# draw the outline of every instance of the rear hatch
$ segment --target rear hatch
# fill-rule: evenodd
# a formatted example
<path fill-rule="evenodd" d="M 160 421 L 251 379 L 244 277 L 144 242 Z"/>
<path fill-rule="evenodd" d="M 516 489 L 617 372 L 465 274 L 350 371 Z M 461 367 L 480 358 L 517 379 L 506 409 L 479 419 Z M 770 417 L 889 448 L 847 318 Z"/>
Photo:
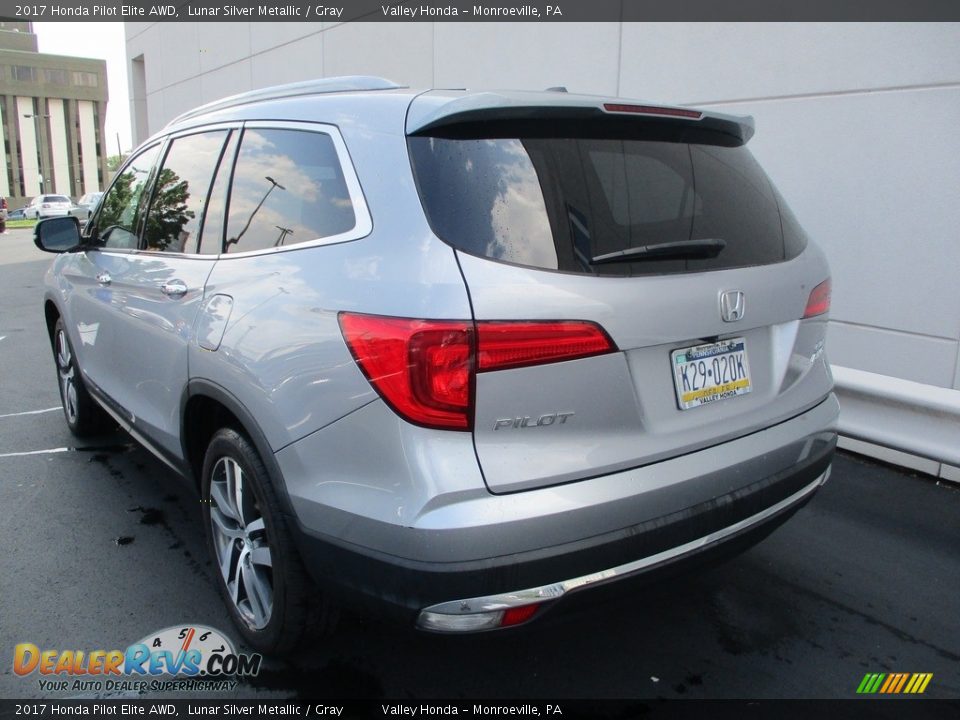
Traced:
<path fill-rule="evenodd" d="M 436 235 L 455 248 L 472 304 L 481 359 L 485 352 L 483 324 L 494 321 L 549 322 L 579 330 L 592 328 L 609 340 L 609 347 L 519 366 L 487 370 L 481 361 L 475 377 L 473 432 L 477 456 L 491 492 L 512 492 L 581 480 L 662 460 L 743 436 L 800 414 L 822 400 L 832 385 L 822 352 L 829 295 L 828 268 L 745 145 L 753 130 L 749 120 L 591 98 L 535 100 L 490 94 L 459 97 L 426 94 L 413 102 L 408 125 L 410 155 L 424 210 Z"/>

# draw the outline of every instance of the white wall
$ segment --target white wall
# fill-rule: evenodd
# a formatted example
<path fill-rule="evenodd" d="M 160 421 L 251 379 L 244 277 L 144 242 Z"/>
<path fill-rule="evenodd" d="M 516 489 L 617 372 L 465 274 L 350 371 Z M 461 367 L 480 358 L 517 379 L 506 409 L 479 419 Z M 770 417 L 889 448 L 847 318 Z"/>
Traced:
<path fill-rule="evenodd" d="M 53 183 L 49 185 L 50 191 L 69 196 L 74 194 L 70 181 L 70 159 L 67 144 L 67 137 L 64 116 L 63 100 L 54 98 L 47 100 L 50 127 L 49 140 L 52 152 L 53 166 Z"/>
<path fill-rule="evenodd" d="M 82 167 L 83 193 L 94 192 L 100 189 L 98 179 L 98 160 L 96 150 L 96 130 L 94 114 L 94 105 L 92 101 L 77 101 L 80 130 L 80 137 L 82 153 Z"/>
<path fill-rule="evenodd" d="M 16 108 L 18 113 L 20 149 L 25 193 L 29 196 L 40 194 L 40 170 L 38 163 L 37 119 L 33 117 L 34 109 L 32 98 L 16 97 Z"/>
<path fill-rule="evenodd" d="M 946 388 L 960 389 L 960 104 L 960 24 L 654 23 L 352 23 L 127 24 L 127 58 L 143 55 L 146 66 L 147 126 L 154 133 L 176 114 L 218 97 L 272 84 L 330 75 L 375 74 L 415 86 L 540 89 L 563 84 L 571 91 L 637 97 L 649 101 L 700 105 L 757 118 L 757 133 L 750 145 L 811 235 L 825 248 L 833 268 L 834 296 L 828 350 L 833 363 Z M 959 471 L 897 455 L 879 453 L 904 464 L 955 477 Z"/>

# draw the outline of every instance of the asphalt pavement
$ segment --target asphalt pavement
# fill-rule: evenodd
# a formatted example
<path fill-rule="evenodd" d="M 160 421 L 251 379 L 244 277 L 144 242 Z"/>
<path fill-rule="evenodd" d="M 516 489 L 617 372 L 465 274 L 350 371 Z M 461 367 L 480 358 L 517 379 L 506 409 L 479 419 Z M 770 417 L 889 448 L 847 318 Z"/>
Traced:
<path fill-rule="evenodd" d="M 728 563 L 647 586 L 605 593 L 601 599 L 558 606 L 539 623 L 517 632 L 455 637 L 432 636 L 347 614 L 336 636 L 315 639 L 289 662 L 270 661 L 256 679 L 235 689 L 233 698 L 297 695 L 367 698 L 853 698 L 865 673 L 933 673 L 924 698 L 960 699 L 960 488 L 850 455 L 839 454 L 829 483 L 812 502 L 762 543 Z M 42 648 L 119 649 L 163 627 L 200 622 L 237 637 L 218 595 L 203 541 L 198 498 L 162 464 L 119 431 L 79 446 L 64 425 L 42 310 L 42 277 L 51 259 L 31 246 L 29 230 L 0 235 L 0 664 L 0 698 L 44 698 L 35 675 L 23 679 L 12 672 L 13 645 L 29 641 Z"/>

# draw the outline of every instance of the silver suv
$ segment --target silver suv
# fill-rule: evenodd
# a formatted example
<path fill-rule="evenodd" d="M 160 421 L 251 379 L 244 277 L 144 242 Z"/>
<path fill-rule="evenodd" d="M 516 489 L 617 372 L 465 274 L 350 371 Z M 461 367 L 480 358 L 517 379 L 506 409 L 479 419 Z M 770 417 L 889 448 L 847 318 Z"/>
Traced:
<path fill-rule="evenodd" d="M 455 634 L 526 624 L 568 594 L 758 539 L 809 499 L 829 475 L 839 409 L 823 350 L 830 299 L 829 266 L 745 146 L 753 131 L 751 118 L 560 92 L 414 91 L 377 78 L 340 78 L 282 86 L 221 100 L 181 116 L 139 148 L 118 174 L 81 235 L 75 218 L 50 219 L 36 226 L 36 243 L 59 254 L 46 277 L 45 309 L 67 422 L 76 434 L 94 433 L 113 420 L 199 489 L 210 552 L 229 611 L 248 643 L 264 653 L 293 649 L 308 623 L 323 623 L 334 606 L 370 602 L 425 630 Z"/>

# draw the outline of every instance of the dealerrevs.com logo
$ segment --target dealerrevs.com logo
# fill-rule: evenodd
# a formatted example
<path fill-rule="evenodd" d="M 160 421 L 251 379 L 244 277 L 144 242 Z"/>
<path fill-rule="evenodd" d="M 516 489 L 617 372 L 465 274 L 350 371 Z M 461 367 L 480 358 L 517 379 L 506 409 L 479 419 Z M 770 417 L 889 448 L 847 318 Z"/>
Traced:
<path fill-rule="evenodd" d="M 237 653 L 231 641 L 220 630 L 200 625 L 170 626 L 120 650 L 80 650 L 42 649 L 35 644 L 27 642 L 17 644 L 14 649 L 13 669 L 16 675 L 26 678 L 36 676 L 41 692 L 148 692 L 179 690 L 209 691 L 231 690 L 237 686 L 238 678 L 256 676 L 259 672 L 263 656 L 253 653 Z"/>

